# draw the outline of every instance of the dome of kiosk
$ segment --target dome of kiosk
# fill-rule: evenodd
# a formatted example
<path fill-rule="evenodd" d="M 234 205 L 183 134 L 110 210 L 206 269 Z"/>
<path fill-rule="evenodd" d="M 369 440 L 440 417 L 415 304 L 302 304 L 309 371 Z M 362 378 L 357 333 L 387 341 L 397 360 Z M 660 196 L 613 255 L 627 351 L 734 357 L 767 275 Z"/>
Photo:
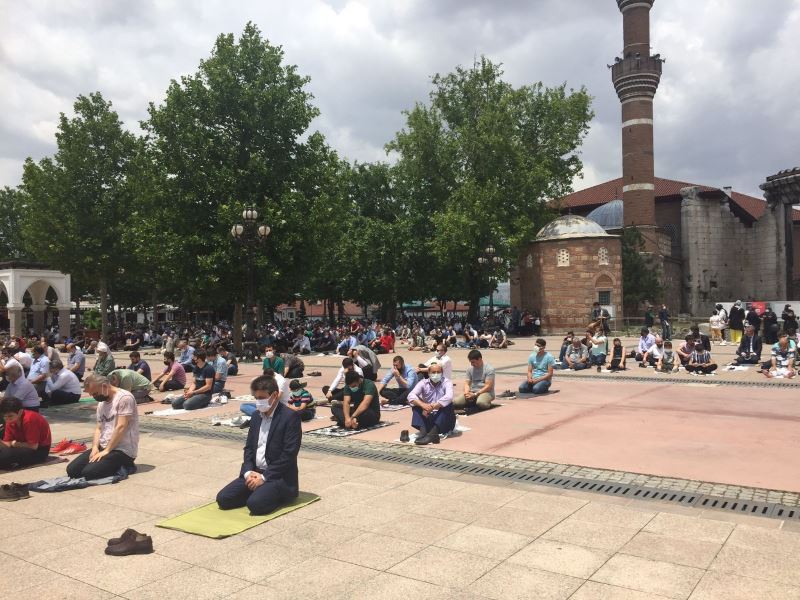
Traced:
<path fill-rule="evenodd" d="M 598 207 L 589 213 L 586 218 L 597 223 L 607 231 L 623 228 L 623 200 L 616 199 Z"/>
<path fill-rule="evenodd" d="M 536 236 L 535 241 L 553 240 L 574 238 L 597 237 L 604 237 L 608 235 L 603 228 L 597 223 L 584 217 L 577 215 L 564 215 L 555 219 L 541 229 Z"/>

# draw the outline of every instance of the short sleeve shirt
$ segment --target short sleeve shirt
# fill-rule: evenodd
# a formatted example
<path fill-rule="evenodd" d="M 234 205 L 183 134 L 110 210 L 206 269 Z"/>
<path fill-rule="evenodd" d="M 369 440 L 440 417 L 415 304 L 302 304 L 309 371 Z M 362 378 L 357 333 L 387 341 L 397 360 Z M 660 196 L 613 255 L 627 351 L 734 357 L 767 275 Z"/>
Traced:
<path fill-rule="evenodd" d="M 227 377 L 228 373 L 228 366 L 227 362 L 225 358 L 221 356 L 217 356 L 215 360 L 214 365 L 215 374 L 220 374 L 220 381 L 225 381 Z"/>
<path fill-rule="evenodd" d="M 344 397 L 349 398 L 349 402 L 357 406 L 361 403 L 365 396 L 371 395 L 372 399 L 370 405 L 370 410 L 374 412 L 380 413 L 380 400 L 375 383 L 367 379 L 364 379 L 359 387 L 358 391 L 354 392 L 350 390 L 349 386 L 345 385 L 344 390 Z"/>
<path fill-rule="evenodd" d="M 36 444 L 41 447 L 49 447 L 51 444 L 51 433 L 49 425 L 46 419 L 38 413 L 33 411 L 24 410 L 21 423 L 16 420 L 6 423 L 5 431 L 3 439 L 7 442 L 13 441 Z"/>
<path fill-rule="evenodd" d="M 195 366 L 193 370 L 194 379 L 196 388 L 204 387 L 206 379 L 214 379 L 215 373 L 214 369 L 209 363 L 205 363 L 202 368 Z"/>
<path fill-rule="evenodd" d="M 114 397 L 110 401 L 98 403 L 96 411 L 97 419 L 100 429 L 99 445 L 105 448 L 111 440 L 118 416 L 129 416 L 128 426 L 115 450 L 119 450 L 132 458 L 137 457 L 139 437 L 138 414 L 134 397 L 130 392 L 119 388 Z"/>
<path fill-rule="evenodd" d="M 484 387 L 487 378 L 491 378 L 493 381 L 492 386 L 488 393 L 494 395 L 494 390 L 495 368 L 485 362 L 482 367 L 477 368 L 470 366 L 465 373 L 470 383 L 470 391 L 476 392 Z"/>
<path fill-rule="evenodd" d="M 544 376 L 547 374 L 550 367 L 555 365 L 555 360 L 549 352 L 545 352 L 543 356 L 539 357 L 537 352 L 533 352 L 528 358 L 528 362 L 532 369 L 532 374 L 533 378 L 539 378 Z"/>

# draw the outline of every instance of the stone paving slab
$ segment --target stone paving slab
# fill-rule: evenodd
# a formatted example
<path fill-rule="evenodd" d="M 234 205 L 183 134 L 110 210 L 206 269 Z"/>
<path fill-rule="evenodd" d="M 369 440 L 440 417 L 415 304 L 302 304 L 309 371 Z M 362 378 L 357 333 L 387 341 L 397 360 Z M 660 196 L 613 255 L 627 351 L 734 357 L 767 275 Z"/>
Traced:
<path fill-rule="evenodd" d="M 789 531 L 783 522 L 759 518 L 756 525 L 711 518 L 697 509 L 674 511 L 636 502 L 621 504 L 597 495 L 547 490 L 537 486 L 486 479 L 490 486 L 451 472 L 439 479 L 434 471 L 301 450 L 299 462 L 302 488 L 322 495 L 318 510 L 303 509 L 222 541 L 153 527 L 162 515 L 207 502 L 216 487 L 200 493 L 181 480 L 169 489 L 176 498 L 162 505 L 159 494 L 166 480 L 154 476 L 206 461 L 231 468 L 212 477 L 220 488 L 235 474 L 241 455 L 241 440 L 204 438 L 164 432 L 142 434 L 141 447 L 150 468 L 114 486 L 54 494 L 33 494 L 31 499 L 0 505 L 0 526 L 15 542 L 0 549 L 5 568 L 0 571 L 0 589 L 16 598 L 264 598 L 405 598 L 422 593 L 440 598 L 484 598 L 663 599 L 800 598 L 797 555 L 800 533 Z M 102 554 L 107 539 L 132 526 L 154 536 L 155 554 L 113 558 Z M 90 435 L 91 424 L 68 424 L 74 434 Z M 298 571 L 295 556 L 301 556 L 303 568 Z M 362 515 L 380 515 L 384 518 L 358 518 Z M 108 529 L 98 526 L 108 516 Z"/>

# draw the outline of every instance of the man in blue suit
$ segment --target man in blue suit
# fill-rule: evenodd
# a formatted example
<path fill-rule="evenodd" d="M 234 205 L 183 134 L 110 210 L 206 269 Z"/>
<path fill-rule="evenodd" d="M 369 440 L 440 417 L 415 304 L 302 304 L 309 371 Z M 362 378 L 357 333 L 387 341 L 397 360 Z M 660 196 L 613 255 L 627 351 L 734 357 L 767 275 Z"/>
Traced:
<path fill-rule="evenodd" d="M 244 458 L 239 477 L 227 485 L 218 493 L 216 498 L 219 508 L 225 510 L 247 506 L 253 515 L 266 515 L 297 497 L 299 492 L 297 459 L 302 437 L 300 414 L 281 404 L 279 387 L 273 376 L 260 376 L 251 381 L 251 391 L 256 399 L 256 411 L 252 416 L 244 452 Z"/>

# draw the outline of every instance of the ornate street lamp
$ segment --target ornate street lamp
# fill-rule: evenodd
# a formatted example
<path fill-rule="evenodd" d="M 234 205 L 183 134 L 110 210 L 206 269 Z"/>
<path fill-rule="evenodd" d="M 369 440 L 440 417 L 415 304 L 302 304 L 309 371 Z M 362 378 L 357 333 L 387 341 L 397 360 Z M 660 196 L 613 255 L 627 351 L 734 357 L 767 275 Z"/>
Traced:
<path fill-rule="evenodd" d="M 253 207 L 247 207 L 242 212 L 243 224 L 234 224 L 231 228 L 230 232 L 235 242 L 245 248 L 247 260 L 246 266 L 247 272 L 246 291 L 246 323 L 248 336 L 252 336 L 255 329 L 253 308 L 255 291 L 254 270 L 253 266 L 255 251 L 267 238 L 272 230 L 266 225 L 257 225 L 258 211 Z M 237 347 L 235 351 L 240 352 L 242 347 Z"/>
<path fill-rule="evenodd" d="M 493 245 L 489 244 L 484 250 L 483 255 L 478 258 L 478 263 L 483 267 L 487 267 L 489 271 L 490 295 L 489 294 L 490 306 L 490 315 L 494 320 L 494 306 L 493 301 L 494 285 L 492 275 L 493 270 L 502 264 L 502 258 L 496 255 L 496 250 Z"/>

